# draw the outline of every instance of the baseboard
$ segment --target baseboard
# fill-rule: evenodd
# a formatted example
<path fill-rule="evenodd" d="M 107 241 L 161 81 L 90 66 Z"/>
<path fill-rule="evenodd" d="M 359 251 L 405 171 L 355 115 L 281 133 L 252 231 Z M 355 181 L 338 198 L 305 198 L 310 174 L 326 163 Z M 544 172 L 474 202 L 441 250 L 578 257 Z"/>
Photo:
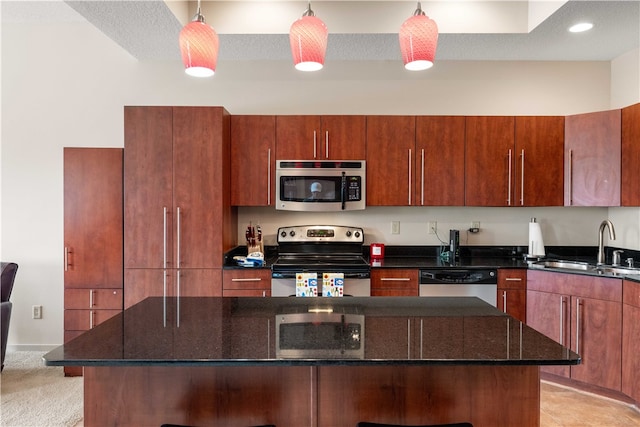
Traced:
<path fill-rule="evenodd" d="M 15 345 L 7 344 L 7 352 L 14 351 L 41 351 L 48 352 L 60 346 L 58 345 L 49 345 L 27 344 L 13 344 Z"/>

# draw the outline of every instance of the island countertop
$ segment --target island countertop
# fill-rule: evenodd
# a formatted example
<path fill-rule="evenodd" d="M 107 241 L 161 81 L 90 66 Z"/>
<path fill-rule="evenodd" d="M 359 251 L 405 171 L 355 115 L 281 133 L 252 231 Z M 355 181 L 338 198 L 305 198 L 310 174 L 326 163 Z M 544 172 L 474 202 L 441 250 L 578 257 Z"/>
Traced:
<path fill-rule="evenodd" d="M 386 297 L 302 298 L 288 297 L 277 298 L 195 297 L 168 298 L 150 297 L 45 355 L 45 364 L 51 366 L 185 366 L 328 365 L 368 365 L 389 364 L 415 365 L 438 364 L 524 365 L 572 365 L 580 363 L 580 356 L 478 298 Z M 286 313 L 307 313 L 315 310 L 318 314 L 314 321 L 322 321 L 322 312 L 359 313 L 364 323 L 361 340 L 364 352 L 360 357 L 341 356 L 339 352 L 329 356 L 292 358 L 276 357 L 276 317 Z"/>

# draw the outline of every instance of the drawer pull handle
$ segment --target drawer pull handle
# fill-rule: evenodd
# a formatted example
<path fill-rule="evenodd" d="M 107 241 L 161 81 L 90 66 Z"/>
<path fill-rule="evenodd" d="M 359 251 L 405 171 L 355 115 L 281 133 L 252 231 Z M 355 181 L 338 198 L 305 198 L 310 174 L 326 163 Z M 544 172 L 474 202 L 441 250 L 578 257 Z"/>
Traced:
<path fill-rule="evenodd" d="M 522 278 L 514 278 L 509 277 L 505 278 L 505 281 L 518 281 L 518 282 L 522 281 Z"/>
<path fill-rule="evenodd" d="M 387 277 L 379 279 L 382 281 L 409 281 L 412 279 L 404 277 L 400 278 L 394 278 L 392 277 L 386 278 Z"/>
<path fill-rule="evenodd" d="M 234 282 L 252 282 L 261 281 L 262 279 L 258 277 L 254 278 L 232 278 L 231 281 Z"/>

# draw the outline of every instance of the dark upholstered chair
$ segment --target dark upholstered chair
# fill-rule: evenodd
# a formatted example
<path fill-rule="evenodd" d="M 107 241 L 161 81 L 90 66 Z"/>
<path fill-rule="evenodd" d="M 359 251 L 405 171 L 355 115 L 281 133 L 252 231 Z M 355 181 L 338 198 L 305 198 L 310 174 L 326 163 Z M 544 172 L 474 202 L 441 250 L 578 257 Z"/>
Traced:
<path fill-rule="evenodd" d="M 471 423 L 461 423 L 445 424 L 441 424 L 433 425 L 435 424 L 425 425 L 417 425 L 411 426 L 407 425 L 391 424 L 376 423 L 366 422 L 359 422 L 356 427 L 473 427 Z"/>
<path fill-rule="evenodd" d="M 0 371 L 4 368 L 4 364 L 9 327 L 12 308 L 12 302 L 9 301 L 13 286 L 18 266 L 16 263 L 8 263 L 2 262 L 0 265 L 1 276 L 0 280 L 1 292 L 0 306 L 1 314 L 0 320 L 1 336 L 1 360 Z"/>

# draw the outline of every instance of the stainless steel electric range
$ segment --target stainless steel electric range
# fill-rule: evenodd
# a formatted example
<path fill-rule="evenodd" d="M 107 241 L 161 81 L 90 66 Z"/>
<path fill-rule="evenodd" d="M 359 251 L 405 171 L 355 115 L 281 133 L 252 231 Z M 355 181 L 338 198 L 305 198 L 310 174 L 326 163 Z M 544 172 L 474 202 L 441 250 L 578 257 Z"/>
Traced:
<path fill-rule="evenodd" d="M 278 247 L 278 256 L 272 267 L 272 296 L 288 296 L 295 295 L 296 279 L 296 274 L 302 272 L 316 273 L 319 279 L 323 273 L 344 273 L 344 294 L 354 296 L 370 296 L 370 266 L 363 255 L 364 232 L 362 228 L 346 226 L 326 225 L 306 225 L 304 226 L 291 226 L 279 228 L 277 237 Z"/>

